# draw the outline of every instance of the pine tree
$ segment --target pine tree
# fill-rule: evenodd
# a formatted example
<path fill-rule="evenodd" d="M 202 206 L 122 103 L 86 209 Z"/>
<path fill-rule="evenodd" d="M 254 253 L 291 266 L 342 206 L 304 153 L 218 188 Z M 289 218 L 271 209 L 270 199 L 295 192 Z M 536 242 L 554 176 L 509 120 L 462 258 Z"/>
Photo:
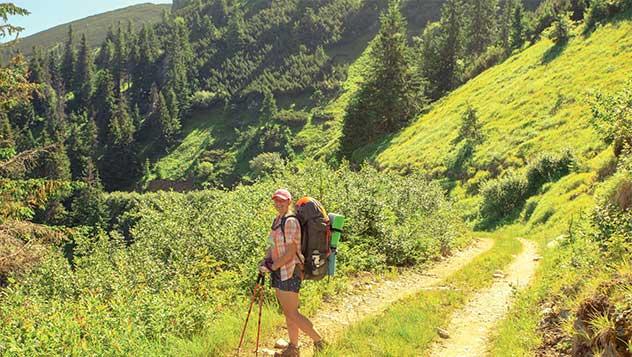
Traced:
<path fill-rule="evenodd" d="M 72 177 L 70 167 L 70 161 L 67 154 L 65 145 L 61 142 L 58 142 L 56 146 L 45 156 L 41 174 L 48 179 L 59 180 L 71 180 Z"/>
<path fill-rule="evenodd" d="M 77 62 L 74 85 L 75 101 L 75 107 L 80 111 L 84 111 L 88 110 L 92 96 L 93 86 L 92 80 L 93 74 L 93 62 L 91 52 L 87 42 L 85 34 L 83 34 L 82 37 Z"/>
<path fill-rule="evenodd" d="M 156 81 L 156 68 L 155 63 L 158 56 L 158 44 L 154 33 L 152 27 L 144 25 L 138 35 L 134 61 L 135 65 L 132 72 L 132 97 L 134 104 L 138 105 L 139 109 L 142 114 L 148 114 L 152 109 L 151 96 L 152 86 Z"/>
<path fill-rule="evenodd" d="M 442 14 L 440 22 L 428 24 L 424 30 L 422 36 L 418 39 L 419 45 L 420 60 L 419 67 L 421 72 L 421 76 L 428 81 L 426 93 L 431 99 L 436 100 L 459 84 L 460 72 L 458 64 L 458 60 L 462 50 L 462 38 L 460 9 L 458 0 L 449 0 L 442 6 Z"/>
<path fill-rule="evenodd" d="M 195 85 L 194 72 L 192 72 L 194 55 L 188 37 L 188 30 L 185 23 L 181 19 L 177 19 L 168 25 L 169 27 L 163 63 L 163 73 L 165 74 L 163 80 L 163 88 L 171 88 L 178 94 L 180 114 L 180 120 L 183 113 L 187 113 L 190 108 L 191 95 Z"/>
<path fill-rule="evenodd" d="M 423 101 L 421 95 L 421 83 L 414 74 L 409 51 L 406 41 L 406 24 L 400 12 L 398 1 L 392 1 L 381 17 L 381 27 L 371 49 L 371 56 L 372 60 L 367 78 L 363 84 L 356 98 L 348 107 L 343 130 L 342 152 L 347 156 L 361 144 L 370 143 L 378 137 L 385 134 L 391 133 L 405 126 L 418 112 Z M 362 107 L 353 107 L 358 104 Z"/>
<path fill-rule="evenodd" d="M 114 44 L 115 50 L 114 61 L 112 65 L 112 71 L 114 83 L 115 93 L 118 95 L 121 91 L 123 85 L 126 80 L 127 73 L 127 69 L 128 61 L 127 63 L 128 53 L 127 35 L 122 29 L 120 23 L 119 24 Z"/>
<path fill-rule="evenodd" d="M 59 56 L 56 51 L 52 50 L 48 52 L 48 70 L 50 82 L 49 81 L 50 85 L 54 88 L 60 87 L 63 81 L 59 64 Z"/>
<path fill-rule="evenodd" d="M 179 128 L 173 125 L 177 119 L 174 119 L 171 115 L 171 111 L 168 107 L 164 94 L 160 91 L 158 101 L 155 113 L 154 111 L 155 120 L 158 124 L 160 129 L 161 137 L 162 142 L 166 145 L 170 145 L 174 142 L 176 133 Z"/>
<path fill-rule="evenodd" d="M 58 88 L 57 91 L 46 85 L 44 88 L 46 90 L 45 94 L 46 102 L 45 112 L 43 116 L 46 120 L 45 130 L 49 140 L 53 143 L 63 142 L 65 140 L 67 131 L 66 108 L 65 95 L 62 88 Z"/>
<path fill-rule="evenodd" d="M 179 131 L 180 124 L 179 126 L 180 118 L 180 104 L 177 96 L 175 93 L 174 88 L 167 88 L 163 90 L 166 94 L 165 97 L 167 106 L 169 110 L 170 114 L 169 114 L 173 121 L 177 121 L 179 123 L 175 126 Z"/>
<path fill-rule="evenodd" d="M 107 71 L 101 71 L 97 79 L 97 86 L 92 99 L 92 111 L 98 130 L 98 134 L 99 142 L 105 143 L 107 138 L 107 134 L 111 119 L 114 115 L 116 108 L 116 98 L 114 94 L 114 85 L 111 74 Z"/>
<path fill-rule="evenodd" d="M 270 90 L 265 90 L 263 94 L 264 94 L 264 98 L 260 110 L 259 121 L 260 125 L 267 125 L 272 124 L 277 113 L 277 108 L 276 101 L 273 94 Z"/>
<path fill-rule="evenodd" d="M 29 61 L 29 74 L 28 78 L 30 82 L 35 83 L 49 83 L 50 81 L 45 60 L 43 56 L 42 49 L 35 47 L 33 49 L 33 54 Z"/>
<path fill-rule="evenodd" d="M 172 89 L 168 89 L 167 94 L 165 98 L 166 107 L 168 111 L 168 115 L 163 118 L 166 120 L 161 120 L 161 130 L 164 140 L 167 145 L 171 145 L 175 142 L 176 138 L 180 131 L 181 126 L 179 117 L 177 115 L 179 111 L 177 107 L 178 103 L 175 94 Z M 175 108 L 169 106 L 171 105 L 175 105 Z"/>
<path fill-rule="evenodd" d="M 467 19 L 467 32 L 465 48 L 467 54 L 473 58 L 484 52 L 489 44 L 493 42 L 496 29 L 496 23 L 495 21 L 497 0 L 471 0 L 466 2 L 467 6 L 465 12 Z"/>
<path fill-rule="evenodd" d="M 479 121 L 477 111 L 469 104 L 467 108 L 463 115 L 461 124 L 458 135 L 455 141 L 458 142 L 465 140 L 470 141 L 473 145 L 478 144 L 482 142 L 483 138 L 482 129 L 482 125 Z"/>
<path fill-rule="evenodd" d="M 498 44 L 504 49 L 505 53 L 511 52 L 510 40 L 512 17 L 515 4 L 514 5 L 514 0 L 499 0 L 498 23 Z"/>
<path fill-rule="evenodd" d="M 73 225 L 89 227 L 94 230 L 102 229 L 106 229 L 107 223 L 108 211 L 98 173 L 97 169 L 93 162 L 89 162 L 82 176 L 81 181 L 85 184 L 77 189 L 71 203 L 70 210 L 70 216 L 72 217 Z"/>
<path fill-rule="evenodd" d="M 448 0 L 446 3 L 447 9 L 445 17 L 442 16 L 442 25 L 446 30 L 446 37 L 441 49 L 440 54 L 443 61 L 442 69 L 439 74 L 444 79 L 442 85 L 439 86 L 441 92 L 445 92 L 454 88 L 459 84 L 459 76 L 457 63 L 462 47 L 462 37 L 460 29 L 461 23 L 461 19 L 459 15 L 459 5 L 457 0 Z"/>
<path fill-rule="evenodd" d="M 134 132 L 135 131 L 132 119 L 129 114 L 128 104 L 124 96 L 117 100 L 114 112 L 109 124 L 109 143 L 113 145 L 126 146 L 133 144 Z"/>
<path fill-rule="evenodd" d="M 115 37 L 112 26 L 110 26 L 106 35 L 105 39 L 102 43 L 95 61 L 95 63 L 99 69 L 107 69 L 111 71 L 113 65 L 115 53 Z"/>
<path fill-rule="evenodd" d="M 122 95 L 116 102 L 115 108 L 108 129 L 107 149 L 101 163 L 101 173 L 104 185 L 109 190 L 117 190 L 129 188 L 134 182 L 138 175 L 140 170 L 134 149 L 134 126 L 129 114 L 128 105 L 124 97 Z"/>
<path fill-rule="evenodd" d="M 64 84 L 64 88 L 67 92 L 72 91 L 74 82 L 74 73 L 76 61 L 76 53 L 72 25 L 70 24 L 68 32 L 68 38 L 66 43 L 64 52 L 64 56 L 61 68 L 61 76 Z"/>
<path fill-rule="evenodd" d="M 525 39 L 523 18 L 524 18 L 523 8 L 521 4 L 518 4 L 514 9 L 513 13 L 513 17 L 511 25 L 511 36 L 510 43 L 512 49 L 517 49 L 522 47 L 524 43 Z"/>
<path fill-rule="evenodd" d="M 48 65 L 40 48 L 34 48 L 33 53 L 34 53 L 29 62 L 29 81 L 33 83 L 38 83 L 49 87 L 51 80 L 47 69 Z M 34 90 L 31 95 L 31 103 L 35 114 L 36 114 L 43 118 L 46 108 L 46 100 L 43 96 L 43 90 Z"/>
<path fill-rule="evenodd" d="M 226 35 L 226 43 L 229 44 L 229 51 L 236 52 L 244 48 L 244 47 L 249 41 L 245 22 L 242 11 L 237 11 L 228 18 L 227 32 Z"/>
<path fill-rule="evenodd" d="M 98 147 L 97 142 L 98 136 L 96 124 L 93 119 L 87 117 L 86 111 L 79 114 L 72 114 L 72 121 L 76 123 L 73 127 L 71 134 L 68 138 L 68 155 L 70 160 L 73 179 L 77 180 L 83 178 L 89 165 L 94 164 Z"/>

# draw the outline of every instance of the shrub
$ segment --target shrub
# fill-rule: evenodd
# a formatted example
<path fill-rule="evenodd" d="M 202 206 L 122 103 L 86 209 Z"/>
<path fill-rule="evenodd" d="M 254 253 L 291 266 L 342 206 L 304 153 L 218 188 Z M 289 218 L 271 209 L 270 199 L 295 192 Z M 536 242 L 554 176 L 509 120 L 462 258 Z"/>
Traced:
<path fill-rule="evenodd" d="M 540 155 L 534 160 L 528 164 L 527 168 L 528 192 L 531 195 L 536 193 L 545 183 L 555 181 L 568 174 L 575 163 L 576 160 L 570 150 L 566 150 L 558 154 L 545 153 Z"/>
<path fill-rule="evenodd" d="M 600 22 L 613 16 L 618 13 L 622 13 L 632 8 L 632 0 L 592 0 L 585 18 L 585 31 L 590 31 Z"/>
<path fill-rule="evenodd" d="M 569 39 L 570 34 L 571 21 L 568 15 L 562 14 L 557 14 L 553 23 L 547 34 L 550 39 L 557 45 L 561 44 L 565 42 Z"/>
<path fill-rule="evenodd" d="M 481 206 L 481 214 L 488 221 L 494 221 L 513 213 L 523 205 L 527 196 L 528 190 L 528 181 L 525 176 L 514 171 L 509 171 L 504 175 L 497 179 L 487 181 L 483 186 L 481 190 L 481 194 L 483 198 L 483 202 Z"/>
<path fill-rule="evenodd" d="M 597 204 L 593 213 L 593 221 L 597 229 L 596 239 L 605 245 L 612 236 L 618 235 L 628 243 L 632 243 L 632 170 L 624 168 L 616 174 L 604 182 L 596 194 L 597 198 Z"/>
<path fill-rule="evenodd" d="M 302 111 L 296 111 L 291 109 L 289 110 L 281 110 L 276 114 L 275 119 L 280 121 L 291 127 L 298 128 L 304 126 L 307 122 L 309 118 L 309 113 Z"/>
<path fill-rule="evenodd" d="M 219 96 L 215 93 L 207 91 L 202 90 L 200 91 L 196 91 L 192 97 L 192 104 L 191 104 L 194 109 L 208 109 L 219 100 Z"/>
<path fill-rule="evenodd" d="M 485 170 L 478 170 L 472 178 L 467 181 L 466 185 L 467 193 L 471 195 L 475 195 L 479 192 L 482 184 L 491 178 L 491 176 L 489 172 Z"/>
<path fill-rule="evenodd" d="M 0 325 L 0 352 L 10 352 L 19 355 L 84 354 L 111 355 L 126 354 L 165 355 L 166 344 L 178 338 L 187 339 L 203 331 L 225 314 L 234 314 L 234 309 L 251 290 L 257 264 L 264 252 L 271 220 L 276 215 L 269 196 L 277 187 L 288 187 L 295 197 L 310 195 L 320 200 L 329 211 L 346 215 L 347 221 L 339 253 L 339 272 L 386 269 L 390 265 L 403 266 L 417 264 L 438 256 L 456 246 L 465 235 L 465 228 L 439 186 L 415 175 L 404 177 L 389 173 L 381 173 L 368 165 L 355 172 L 345 165 L 336 170 L 328 169 L 324 163 L 307 161 L 300 166 L 288 169 L 281 175 L 267 177 L 250 186 L 240 186 L 231 191 L 212 189 L 186 193 L 164 192 L 145 194 L 118 193 L 106 195 L 111 231 L 107 233 L 77 229 L 73 238 L 75 257 L 72 269 L 61 249 L 45 249 L 41 264 L 3 291 L 0 313 L 4 322 Z M 316 299 L 315 290 L 305 289 L 306 299 Z M 128 226 L 129 240 L 117 232 Z"/>
<path fill-rule="evenodd" d="M 615 156 L 625 156 L 626 150 L 632 150 L 632 80 L 629 80 L 621 91 L 613 95 L 605 95 L 599 92 L 595 94 L 592 105 L 592 109 L 593 115 L 591 119 L 592 126 L 600 133 L 603 140 L 607 143 L 614 143 L 613 147 Z"/>
<path fill-rule="evenodd" d="M 254 173 L 258 177 L 264 176 L 278 172 L 284 170 L 285 163 L 283 159 L 279 153 L 276 152 L 272 153 L 262 153 L 258 155 L 253 159 L 249 162 L 250 168 Z"/>

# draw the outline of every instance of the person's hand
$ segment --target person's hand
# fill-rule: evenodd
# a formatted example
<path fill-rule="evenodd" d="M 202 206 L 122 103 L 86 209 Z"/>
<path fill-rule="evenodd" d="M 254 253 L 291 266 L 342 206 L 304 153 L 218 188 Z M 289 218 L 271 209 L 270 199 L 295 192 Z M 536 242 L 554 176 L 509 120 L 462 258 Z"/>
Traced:
<path fill-rule="evenodd" d="M 263 273 L 266 273 L 274 271 L 273 267 L 274 265 L 272 258 L 268 257 L 262 261 L 259 267 L 259 271 Z"/>

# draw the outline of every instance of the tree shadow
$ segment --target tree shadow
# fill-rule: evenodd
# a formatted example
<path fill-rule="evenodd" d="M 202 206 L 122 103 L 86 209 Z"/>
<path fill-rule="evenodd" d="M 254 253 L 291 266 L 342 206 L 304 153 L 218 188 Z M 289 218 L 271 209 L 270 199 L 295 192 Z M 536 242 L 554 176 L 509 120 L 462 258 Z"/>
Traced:
<path fill-rule="evenodd" d="M 548 64 L 554 60 L 561 55 L 568 45 L 568 40 L 559 43 L 551 47 L 546 51 L 542 57 L 541 64 L 545 65 Z"/>

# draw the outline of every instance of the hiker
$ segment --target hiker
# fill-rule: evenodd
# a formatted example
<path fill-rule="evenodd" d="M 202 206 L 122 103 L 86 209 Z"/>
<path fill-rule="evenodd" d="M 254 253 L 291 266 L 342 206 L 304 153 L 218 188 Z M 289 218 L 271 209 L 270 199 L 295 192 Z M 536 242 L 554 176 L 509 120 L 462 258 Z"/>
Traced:
<path fill-rule="evenodd" d="M 286 321 L 290 343 L 280 356 L 299 356 L 298 343 L 299 329 L 308 335 L 314 342 L 315 352 L 324 349 L 324 342 L 320 334 L 315 330 L 311 321 L 298 311 L 299 301 L 299 293 L 303 277 L 302 264 L 304 260 L 301 250 L 301 228 L 298 219 L 293 216 L 294 210 L 292 202 L 292 197 L 289 191 L 285 189 L 279 189 L 271 196 L 278 214 L 274 220 L 269 236 L 269 246 L 267 250 L 266 257 L 260 266 L 260 271 L 266 273 L 271 272 L 271 286 L 275 289 L 275 293 L 282 308 Z M 284 223 L 283 229 L 280 227 Z"/>

